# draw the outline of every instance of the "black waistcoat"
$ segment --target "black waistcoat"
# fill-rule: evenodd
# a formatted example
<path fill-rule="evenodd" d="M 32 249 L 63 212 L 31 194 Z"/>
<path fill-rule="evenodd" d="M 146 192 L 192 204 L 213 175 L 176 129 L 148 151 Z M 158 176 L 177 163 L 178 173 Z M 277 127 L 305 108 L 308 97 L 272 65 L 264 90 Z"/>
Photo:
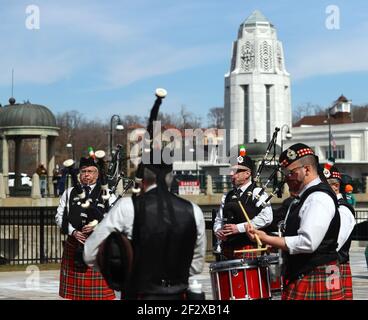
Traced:
<path fill-rule="evenodd" d="M 88 198 L 92 199 L 92 203 L 90 204 L 89 208 L 84 208 L 80 205 L 78 196 L 75 188 L 73 188 L 70 194 L 69 203 L 69 213 L 68 218 L 70 224 L 76 229 L 80 231 L 83 226 L 96 219 L 100 222 L 102 220 L 104 212 L 107 212 L 107 207 L 104 206 L 101 197 L 101 187 L 99 183 L 97 183 Z"/>
<path fill-rule="evenodd" d="M 224 224 L 236 224 L 246 222 L 246 219 L 243 212 L 238 203 L 238 199 L 234 198 L 235 190 L 231 190 L 226 196 L 223 211 Z M 243 193 L 240 200 L 249 218 L 249 219 L 253 219 L 264 208 L 260 207 L 256 207 L 251 194 L 248 199 L 250 200 L 246 201 L 248 197 L 248 192 L 252 192 L 252 185 L 250 185 Z M 232 246 L 242 246 L 250 244 L 254 244 L 248 237 L 245 233 L 240 233 L 233 235 L 229 236 L 227 240 L 224 244 Z"/>
<path fill-rule="evenodd" d="M 300 227 L 300 221 L 299 212 L 304 202 L 310 194 L 317 191 L 321 191 L 327 193 L 333 200 L 335 204 L 335 213 L 333 218 L 330 223 L 329 227 L 319 247 L 312 253 L 307 253 L 290 255 L 287 251 L 285 254 L 285 278 L 292 281 L 304 274 L 306 274 L 316 267 L 333 261 L 338 259 L 336 250 L 337 248 L 337 241 L 340 225 L 340 216 L 338 211 L 338 207 L 336 195 L 328 186 L 323 183 L 321 183 L 308 189 L 303 193 L 299 202 L 291 207 L 286 223 L 286 229 L 284 235 L 285 237 L 292 236 L 296 236 L 297 232 Z M 322 211 L 320 214 L 324 214 Z"/>
<path fill-rule="evenodd" d="M 191 265 L 197 234 L 196 224 L 192 203 L 178 197 L 171 193 L 162 191 L 155 188 L 134 199 L 134 204 L 135 216 L 133 226 L 133 232 L 132 241 L 134 256 L 132 272 L 128 287 L 128 298 L 133 299 L 140 293 L 146 294 L 150 293 L 159 294 L 173 294 L 182 292 L 186 289 L 188 284 L 189 270 Z"/>
<path fill-rule="evenodd" d="M 344 244 L 340 249 L 338 252 L 339 263 L 342 264 L 347 263 L 349 260 L 349 252 L 351 244 L 352 238 L 352 232 L 349 237 Z M 349 204 L 348 204 L 346 200 L 342 198 L 343 199 L 339 199 L 338 202 L 339 206 L 346 206 L 351 212 L 354 217 L 355 217 L 355 211 L 353 207 Z"/>

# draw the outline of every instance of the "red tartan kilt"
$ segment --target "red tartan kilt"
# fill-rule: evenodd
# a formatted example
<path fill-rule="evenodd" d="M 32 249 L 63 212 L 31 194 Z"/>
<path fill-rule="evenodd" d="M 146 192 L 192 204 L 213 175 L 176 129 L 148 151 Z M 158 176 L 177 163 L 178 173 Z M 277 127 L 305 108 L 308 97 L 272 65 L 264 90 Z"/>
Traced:
<path fill-rule="evenodd" d="M 82 269 L 76 267 L 74 263 L 74 256 L 78 243 L 76 239 L 69 236 L 65 242 L 60 273 L 60 278 L 59 295 L 64 298 L 75 300 L 111 300 L 115 298 L 114 291 L 108 287 L 104 279 L 100 273 L 89 267 Z"/>
<path fill-rule="evenodd" d="M 283 287 L 282 300 L 344 300 L 344 295 L 341 283 L 341 280 L 339 272 L 339 268 L 335 261 L 329 264 L 317 267 L 310 273 L 306 275 L 302 278 L 288 283 Z M 338 272 L 332 276 L 326 273 L 332 270 L 326 270 L 327 267 L 334 267 L 332 268 Z"/>
<path fill-rule="evenodd" d="M 342 285 L 343 290 L 344 292 L 345 300 L 353 300 L 353 294 L 352 281 L 352 277 L 351 270 L 349 262 L 348 262 L 344 264 L 340 264 L 340 274 Z"/>
<path fill-rule="evenodd" d="M 257 249 L 257 245 L 249 245 L 232 247 L 228 246 L 225 245 L 223 248 L 223 253 L 229 260 L 236 259 L 256 259 L 257 257 L 257 252 L 241 253 L 234 253 L 235 250 L 242 250 L 253 249 Z"/>

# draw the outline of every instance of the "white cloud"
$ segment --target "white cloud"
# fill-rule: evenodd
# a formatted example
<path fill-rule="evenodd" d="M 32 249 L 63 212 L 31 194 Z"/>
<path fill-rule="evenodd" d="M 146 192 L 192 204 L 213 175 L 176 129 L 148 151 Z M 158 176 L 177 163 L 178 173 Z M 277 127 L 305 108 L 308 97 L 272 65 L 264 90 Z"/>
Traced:
<path fill-rule="evenodd" d="M 28 56 L 22 52 L 15 52 L 10 55 L 3 55 L 0 64 L 0 69 L 5 71 L 0 74 L 0 85 L 9 85 L 11 80 L 11 69 L 14 68 L 15 72 L 15 82 L 18 84 L 27 83 L 38 84 L 49 84 L 59 80 L 64 79 L 70 76 L 75 67 L 73 60 L 74 52 L 68 51 L 53 55 L 50 55 L 44 52 L 36 55 L 30 55 Z"/>
<path fill-rule="evenodd" d="M 221 48 L 216 44 L 202 45 L 192 44 L 190 39 L 189 44 L 182 43 L 179 38 L 173 37 L 169 31 L 170 27 L 175 26 L 181 33 L 190 21 L 179 15 L 179 10 L 177 6 L 173 5 L 161 8 L 153 8 L 152 12 L 142 5 L 128 7 L 120 3 L 102 5 L 98 2 L 89 2 L 83 5 L 70 2 L 60 4 L 40 1 L 40 31 L 31 31 L 18 25 L 21 21 L 18 16 L 18 22 L 3 39 L 0 49 L 4 53 L 0 62 L 0 70 L 10 70 L 13 66 L 16 70 L 18 84 L 47 84 L 74 77 L 78 74 L 78 78 L 89 77 L 89 71 L 98 72 L 100 82 L 96 82 L 95 87 L 105 89 L 118 88 L 150 77 L 173 73 L 178 71 L 218 60 L 228 54 L 228 46 Z M 10 24 L 16 14 L 22 13 L 25 19 L 24 8 L 20 4 L 15 11 L 13 7 L 11 14 L 7 19 Z M 9 75 L 0 74 L 0 85 L 9 83 Z M 182 5 L 181 9 L 191 12 L 197 5 L 186 6 Z M 139 8 L 144 11 L 135 13 L 137 17 L 130 16 Z M 8 53 L 9 43 L 13 51 Z M 175 20 L 181 21 L 179 25 L 175 24 Z"/>
<path fill-rule="evenodd" d="M 138 49 L 138 53 L 133 53 L 125 57 L 124 56 L 118 61 L 112 62 L 107 69 L 106 82 L 113 87 L 121 87 L 143 79 L 173 73 L 181 70 L 186 69 L 203 64 L 211 63 L 223 57 L 225 49 L 215 45 L 200 46 L 196 47 L 177 48 L 166 45 L 162 45 L 155 47 L 148 45 Z"/>
<path fill-rule="evenodd" d="M 320 38 L 304 42 L 300 48 L 288 55 L 292 56 L 292 60 L 289 64 L 289 69 L 293 79 L 297 80 L 316 76 L 356 72 L 368 71 L 368 60 L 365 53 L 368 52 L 368 47 L 367 36 L 368 28 L 364 25 L 360 25 L 357 32 L 351 32 L 350 37 L 343 33 L 338 33 L 333 37 L 329 38 L 325 36 L 323 40 Z"/>

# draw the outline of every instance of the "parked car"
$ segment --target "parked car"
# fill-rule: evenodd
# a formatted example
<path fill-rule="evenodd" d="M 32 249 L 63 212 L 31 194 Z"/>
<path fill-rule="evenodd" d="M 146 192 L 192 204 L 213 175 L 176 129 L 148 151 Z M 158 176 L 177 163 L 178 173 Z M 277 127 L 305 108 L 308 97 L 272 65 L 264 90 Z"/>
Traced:
<path fill-rule="evenodd" d="M 26 185 L 30 187 L 32 186 L 32 181 L 30 177 L 25 173 L 21 173 L 21 177 L 22 185 Z M 8 186 L 10 187 L 14 187 L 15 175 L 15 173 L 13 172 L 9 172 L 8 179 Z"/>

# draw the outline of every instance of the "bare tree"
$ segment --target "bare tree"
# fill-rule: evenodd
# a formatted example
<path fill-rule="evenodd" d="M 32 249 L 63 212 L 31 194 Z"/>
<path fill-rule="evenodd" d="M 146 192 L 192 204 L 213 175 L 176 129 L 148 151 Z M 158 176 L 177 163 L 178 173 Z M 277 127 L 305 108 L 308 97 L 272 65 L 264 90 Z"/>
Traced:
<path fill-rule="evenodd" d="M 77 111 L 70 111 L 56 115 L 58 125 L 60 129 L 59 136 L 56 141 L 56 163 L 61 163 L 66 159 L 72 156 L 77 160 L 82 156 L 88 156 L 88 147 L 91 146 L 96 150 L 101 149 L 106 151 L 107 147 L 109 127 L 107 122 L 93 120 L 91 121 L 87 121 L 82 114 Z M 72 146 L 71 150 L 65 146 L 70 143 Z"/>
<path fill-rule="evenodd" d="M 145 120 L 142 117 L 134 115 L 125 115 L 122 120 L 124 127 L 128 127 L 132 125 L 137 125 L 135 124 L 143 125 L 145 124 Z"/>
<path fill-rule="evenodd" d="M 212 127 L 220 129 L 224 128 L 224 108 L 222 107 L 214 107 L 209 110 L 208 115 L 209 123 L 209 127 Z"/>
<path fill-rule="evenodd" d="M 367 104 L 365 105 L 352 105 L 351 112 L 351 117 L 353 122 L 368 122 L 368 106 Z"/>
<path fill-rule="evenodd" d="M 197 116 L 191 112 L 187 111 L 185 106 L 183 105 L 182 104 L 180 112 L 178 128 L 182 129 L 199 128 L 201 127 L 201 117 L 199 116 Z"/>
<path fill-rule="evenodd" d="M 160 123 L 164 126 L 171 126 L 178 127 L 180 126 L 180 122 L 177 116 L 174 114 L 163 113 L 159 112 L 158 116 L 158 120 L 162 122 Z"/>
<path fill-rule="evenodd" d="M 326 113 L 327 109 L 320 106 L 321 105 L 313 104 L 307 101 L 307 103 L 300 105 L 297 106 L 293 111 L 293 115 L 292 119 L 293 123 L 295 123 L 301 119 L 306 116 L 309 116 L 318 115 Z"/>

